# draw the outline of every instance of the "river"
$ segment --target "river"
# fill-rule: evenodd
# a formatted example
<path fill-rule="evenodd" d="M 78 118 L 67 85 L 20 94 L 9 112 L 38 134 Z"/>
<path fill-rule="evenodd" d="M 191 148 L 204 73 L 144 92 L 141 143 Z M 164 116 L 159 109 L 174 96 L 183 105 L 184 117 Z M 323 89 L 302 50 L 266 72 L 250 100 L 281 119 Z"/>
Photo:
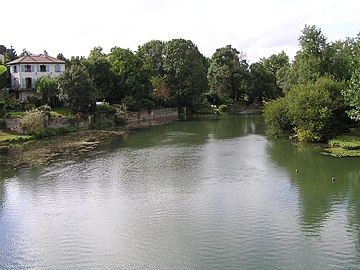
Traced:
<path fill-rule="evenodd" d="M 360 269 L 360 158 L 337 158 L 321 155 L 323 146 L 293 142 L 286 140 L 269 140 L 264 134 L 263 122 L 261 116 L 228 116 L 184 121 L 137 131 L 124 136 L 109 139 L 90 152 L 46 165 L 17 169 L 0 166 L 0 269 L 249 269 Z"/>

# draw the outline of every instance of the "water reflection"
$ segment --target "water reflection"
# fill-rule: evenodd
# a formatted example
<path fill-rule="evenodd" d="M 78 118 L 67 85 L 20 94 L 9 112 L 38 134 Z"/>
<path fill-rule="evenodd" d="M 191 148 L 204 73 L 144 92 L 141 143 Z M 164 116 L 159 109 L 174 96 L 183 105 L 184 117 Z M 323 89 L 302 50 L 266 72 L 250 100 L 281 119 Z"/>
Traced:
<path fill-rule="evenodd" d="M 96 150 L 81 157 L 15 172 L 0 180 L 0 269 L 68 269 L 74 266 L 80 269 L 322 269 L 334 268 L 356 269 L 359 256 L 359 224 L 360 212 L 358 159 L 336 159 L 319 155 L 323 147 L 317 145 L 295 144 L 288 141 L 270 141 L 264 136 L 261 117 L 252 116 L 240 117 L 210 118 L 177 123 L 134 132 L 125 137 L 110 139 Z M 330 181 L 334 175 L 336 182 Z"/>
<path fill-rule="evenodd" d="M 274 161 L 280 166 L 286 168 L 289 174 L 292 184 L 298 187 L 301 213 L 301 227 L 306 234 L 313 236 L 322 238 L 326 235 L 336 241 L 340 247 L 346 241 L 354 242 L 359 251 L 360 246 L 359 242 L 360 206 L 360 173 L 359 158 L 335 158 L 321 155 L 322 145 L 302 143 L 291 143 L 287 141 L 280 140 L 276 140 L 269 143 L 268 152 Z M 333 176 L 335 180 L 332 181 Z"/>

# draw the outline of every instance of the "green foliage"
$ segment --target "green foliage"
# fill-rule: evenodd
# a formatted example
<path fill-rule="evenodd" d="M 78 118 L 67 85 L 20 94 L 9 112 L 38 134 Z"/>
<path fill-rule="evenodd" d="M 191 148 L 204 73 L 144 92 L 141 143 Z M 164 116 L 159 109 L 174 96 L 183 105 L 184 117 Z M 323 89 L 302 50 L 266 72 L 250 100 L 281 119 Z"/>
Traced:
<path fill-rule="evenodd" d="M 350 118 L 356 121 L 360 121 L 360 54 L 356 54 L 358 55 L 355 55 L 353 61 L 353 65 L 355 68 L 353 72 L 349 83 L 349 87 L 345 90 L 343 91 L 343 95 L 347 103 L 351 108 L 352 109 L 347 112 Z M 358 42 L 357 47 L 360 52 L 360 35 L 358 38 Z"/>
<path fill-rule="evenodd" d="M 101 114 L 114 114 L 118 111 L 108 103 L 107 102 L 103 102 L 99 105 L 97 105 L 97 112 Z"/>
<path fill-rule="evenodd" d="M 291 135 L 301 141 L 324 141 L 338 133 L 344 128 L 343 116 L 344 114 L 344 102 L 341 93 L 345 86 L 343 82 L 339 82 L 327 77 L 323 77 L 314 83 L 310 83 L 293 87 L 286 95 L 285 97 L 269 103 L 265 107 L 264 113 L 268 136 L 277 137 Z"/>
<path fill-rule="evenodd" d="M 229 110 L 228 109 L 227 105 L 223 104 L 221 105 L 220 105 L 218 109 L 220 113 L 225 113 Z"/>
<path fill-rule="evenodd" d="M 284 98 L 278 98 L 277 100 L 273 100 L 265 104 L 264 111 L 264 117 L 266 128 L 266 134 L 271 137 L 275 138 L 284 137 L 292 135 L 293 128 L 290 121 L 287 103 L 287 100 Z"/>
<path fill-rule="evenodd" d="M 195 110 L 199 102 L 202 98 L 203 93 L 207 91 L 208 87 L 207 80 L 207 60 L 199 51 L 195 44 L 193 44 L 190 40 L 178 39 L 174 39 L 166 43 L 165 50 L 164 65 L 166 84 L 170 89 L 171 96 L 169 102 L 170 105 L 172 100 L 177 106 L 188 107 L 190 111 Z"/>
<path fill-rule="evenodd" d="M 13 110 L 20 106 L 19 105 L 19 100 L 16 99 L 13 94 L 8 91 L 10 90 L 4 89 L 0 90 L 0 110 L 6 111 L 9 110 Z"/>
<path fill-rule="evenodd" d="M 115 87 L 113 91 L 109 94 L 109 98 L 113 100 L 120 100 L 125 97 L 128 96 L 138 99 L 149 97 L 151 92 L 151 85 L 149 79 L 149 74 L 148 70 L 144 67 L 144 63 L 138 56 L 133 54 L 129 49 L 124 49 L 116 47 L 112 48 L 108 58 L 111 65 L 112 72 L 116 75 L 115 83 Z"/>
<path fill-rule="evenodd" d="M 105 120 L 96 120 L 91 126 L 92 129 L 101 129 L 110 128 L 114 126 L 115 126 L 115 122 L 113 120 L 107 119 L 103 119 Z"/>
<path fill-rule="evenodd" d="M 0 90 L 6 86 L 7 78 L 7 68 L 5 66 L 1 65 L 0 66 Z"/>
<path fill-rule="evenodd" d="M 42 130 L 38 131 L 34 131 L 30 133 L 33 138 L 42 138 L 56 136 L 69 133 L 76 132 L 77 130 L 77 128 L 76 127 L 71 125 L 72 126 L 64 127 L 48 127 Z"/>
<path fill-rule="evenodd" d="M 45 76 L 40 78 L 36 81 L 35 89 L 36 87 L 36 93 L 41 94 L 43 103 L 47 103 L 53 106 L 59 103 L 58 98 L 59 89 L 59 85 L 58 78 L 48 77 L 49 76 Z"/>
<path fill-rule="evenodd" d="M 164 71 L 164 60 L 165 48 L 165 44 L 163 41 L 157 40 L 153 40 L 146 43 L 141 46 L 140 45 L 136 54 L 143 61 L 144 69 L 149 71 L 150 75 L 153 76 L 163 76 L 165 72 Z"/>
<path fill-rule="evenodd" d="M 154 109 L 155 107 L 155 102 L 153 100 L 149 99 L 142 99 L 142 103 L 145 109 L 150 110 Z"/>
<path fill-rule="evenodd" d="M 96 99 L 106 99 L 113 90 L 114 92 L 115 80 L 115 75 L 111 69 L 111 65 L 106 54 L 103 53 L 101 47 L 96 47 L 92 49 L 88 58 L 83 60 L 82 63 L 86 68 L 94 85 L 96 90 L 94 96 L 95 94 Z"/>
<path fill-rule="evenodd" d="M 243 54 L 240 54 L 240 52 L 234 48 L 231 47 L 231 45 L 227 45 L 226 47 L 217 49 L 213 56 L 212 56 L 208 72 L 208 78 L 209 82 L 210 94 L 214 97 L 219 97 L 223 101 L 229 98 L 237 100 L 244 95 L 244 86 L 245 82 L 249 77 L 248 70 L 248 66 L 246 62 L 243 58 Z"/>
<path fill-rule="evenodd" d="M 92 82 L 88 73 L 85 68 L 79 65 L 73 65 L 67 69 L 60 75 L 59 80 L 59 86 L 60 90 L 59 97 L 60 99 L 69 103 L 73 111 L 87 112 L 91 109 L 91 104 L 95 102 L 94 94 L 95 90 L 94 86 Z"/>
<path fill-rule="evenodd" d="M 20 127 L 26 134 L 30 133 L 39 132 L 44 129 L 45 124 L 44 121 L 44 117 L 42 112 L 36 109 L 32 109 L 34 110 L 27 111 L 21 119 L 20 122 Z"/>

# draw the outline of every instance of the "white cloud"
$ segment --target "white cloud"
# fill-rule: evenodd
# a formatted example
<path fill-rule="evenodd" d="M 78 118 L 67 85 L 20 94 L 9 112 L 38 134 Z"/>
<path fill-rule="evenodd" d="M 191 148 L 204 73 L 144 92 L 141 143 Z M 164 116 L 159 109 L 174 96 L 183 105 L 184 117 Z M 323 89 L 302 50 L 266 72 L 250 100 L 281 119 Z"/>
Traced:
<path fill-rule="evenodd" d="M 261 57 L 267 57 L 282 50 L 293 56 L 297 49 L 297 39 L 305 24 L 314 24 L 322 29 L 324 33 L 330 40 L 341 39 L 347 36 L 355 36 L 360 30 L 360 1 L 356 0 L 250 0 L 246 1 L 236 0 L 209 1 L 201 0 L 143 0 L 121 1 L 112 0 L 94 1 L 80 1 L 18 0 L 15 5 L 8 1 L 1 5 L 4 10 L 2 19 L 8 23 L 8 27 L 1 30 L 1 41 L 6 47 L 12 44 L 19 53 L 24 48 L 38 54 L 45 49 L 52 55 L 62 52 L 66 57 L 78 55 L 88 55 L 93 46 L 102 46 L 106 51 L 115 46 L 136 50 L 138 46 L 152 39 L 169 40 L 173 38 L 182 38 L 191 39 L 199 48 L 204 55 L 211 56 L 217 48 L 230 44 L 246 53 L 250 61 L 256 61 Z"/>

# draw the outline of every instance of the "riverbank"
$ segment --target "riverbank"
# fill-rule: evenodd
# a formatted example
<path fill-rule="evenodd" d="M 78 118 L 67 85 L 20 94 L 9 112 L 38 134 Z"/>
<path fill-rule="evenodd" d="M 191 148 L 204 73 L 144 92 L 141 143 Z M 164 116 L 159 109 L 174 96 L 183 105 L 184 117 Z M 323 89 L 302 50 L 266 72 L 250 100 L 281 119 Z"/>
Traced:
<path fill-rule="evenodd" d="M 13 168 L 30 167 L 50 163 L 56 161 L 80 156 L 95 149 L 103 142 L 112 137 L 124 136 L 127 132 L 126 130 L 79 130 L 81 131 L 54 137 L 46 138 L 39 140 L 30 140 L 19 143 L 13 143 L 15 142 L 0 146 L 0 158 L 2 165 L 8 166 Z"/>
<path fill-rule="evenodd" d="M 324 153 L 325 155 L 329 155 L 335 157 L 360 157 L 360 134 L 354 133 L 348 133 L 339 136 L 329 141 L 328 145 L 329 143 L 330 148 L 326 148 Z"/>

